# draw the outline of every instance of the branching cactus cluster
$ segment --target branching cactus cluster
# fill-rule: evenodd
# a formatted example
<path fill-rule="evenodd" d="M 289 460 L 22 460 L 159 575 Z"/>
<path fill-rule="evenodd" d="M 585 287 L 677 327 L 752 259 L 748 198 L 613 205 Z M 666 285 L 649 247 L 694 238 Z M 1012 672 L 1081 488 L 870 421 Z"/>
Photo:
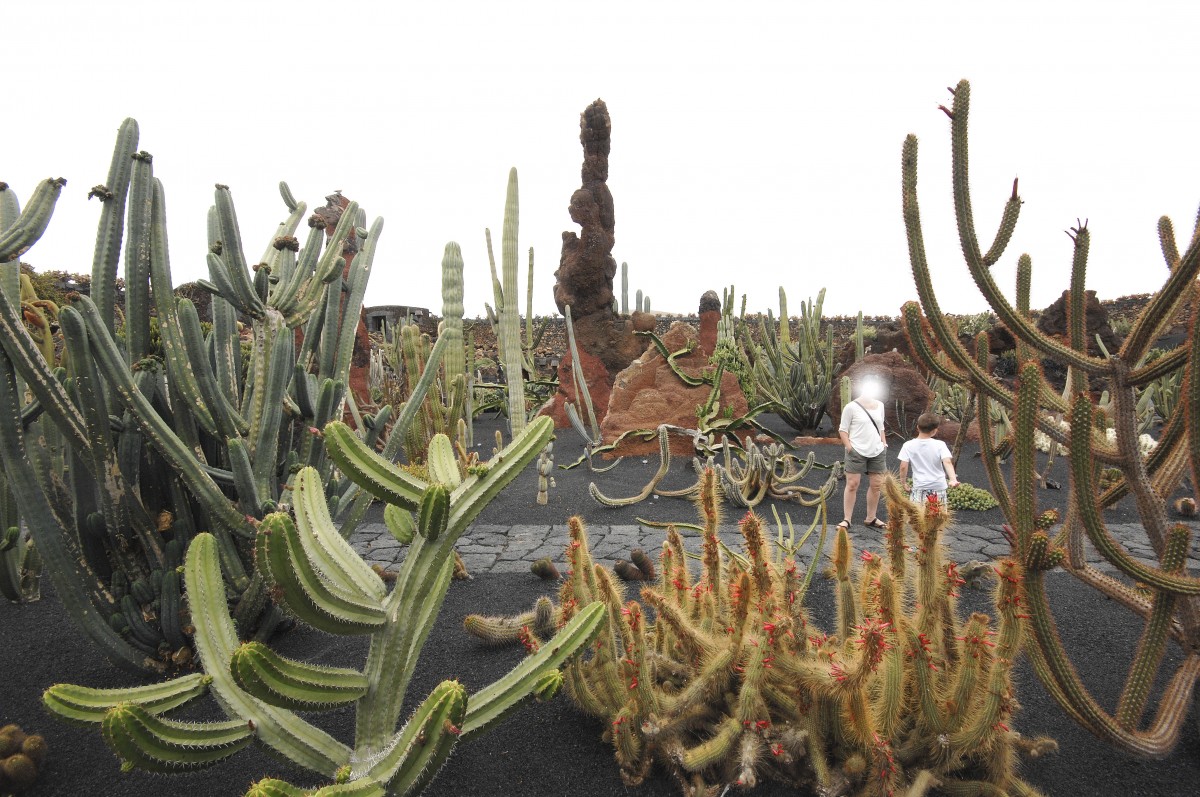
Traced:
<path fill-rule="evenodd" d="M 324 429 L 332 459 L 369 493 L 387 502 L 386 521 L 396 536 L 414 535 L 392 592 L 339 534 L 329 513 L 322 479 L 316 469 L 307 466 L 296 477 L 292 512 L 269 513 L 258 526 L 255 542 L 256 561 L 276 600 L 292 615 L 329 634 L 370 636 L 370 648 L 364 669 L 332 668 L 283 657 L 259 641 L 240 643 L 227 606 L 218 548 L 212 535 L 199 534 L 188 549 L 185 574 L 197 648 L 205 674 L 124 690 L 96 690 L 63 684 L 49 688 L 43 699 L 52 712 L 73 721 L 100 724 L 106 741 L 127 766 L 162 772 L 184 771 L 214 764 L 257 739 L 291 762 L 330 778 L 335 783 L 311 792 L 272 778 L 254 785 L 249 795 L 410 795 L 420 793 L 459 742 L 492 726 L 532 697 L 545 700 L 556 693 L 564 680 L 559 667 L 596 635 L 604 616 L 600 604 L 574 614 L 556 627 L 556 645 L 540 648 L 500 680 L 468 696 L 465 685 L 450 679 L 439 684 L 398 730 L 402 704 L 420 652 L 445 597 L 452 576 L 454 543 L 486 504 L 536 457 L 552 436 L 552 421 L 541 417 L 492 460 L 463 478 L 447 437 L 437 435 L 430 445 L 430 481 L 420 480 L 383 459 L 340 421 Z M 352 746 L 337 740 L 297 713 L 332 709 L 354 703 L 357 726 Z M 186 723 L 161 714 L 210 689 L 229 718 L 224 722 Z"/>
<path fill-rule="evenodd" d="M 1068 714 L 1095 735 L 1135 754 L 1165 756 L 1177 744 L 1200 672 L 1200 579 L 1185 572 L 1186 557 L 1193 550 L 1188 529 L 1169 520 L 1166 503 L 1186 474 L 1200 475 L 1200 339 L 1194 321 L 1184 343 L 1147 364 L 1149 348 L 1182 309 L 1196 318 L 1197 277 L 1200 272 L 1200 223 L 1181 255 L 1169 218 L 1159 219 L 1158 230 L 1168 275 L 1134 323 L 1119 350 L 1106 357 L 1090 356 L 1085 335 L 1085 275 L 1091 234 L 1084 223 L 1071 230 L 1074 243 L 1066 340 L 1038 332 L 1029 315 L 1031 260 L 1027 254 L 1019 257 L 1015 305 L 1001 292 L 990 269 L 1004 253 L 1022 206 L 1015 181 L 991 247 L 983 251 L 975 228 L 968 177 L 969 84 L 962 80 L 954 91 L 953 108 L 943 108 L 951 120 L 954 200 L 959 237 L 968 269 L 993 311 L 1016 338 L 1019 373 L 1017 390 L 1009 390 L 987 372 L 987 338 L 977 336 L 974 356 L 958 343 L 956 330 L 938 306 L 926 258 L 917 195 L 917 139 L 910 135 L 903 146 L 903 206 L 912 268 L 921 303 L 907 303 L 902 310 L 913 349 L 931 371 L 946 382 L 969 385 L 978 397 L 980 418 L 991 418 L 997 406 L 1015 420 L 1011 439 L 997 439 L 990 423 L 980 423 L 981 445 L 992 489 L 1009 523 L 1014 556 L 1026 570 L 1028 653 L 1041 682 Z M 1123 607 L 1144 627 L 1115 712 L 1097 703 L 1075 669 L 1057 631 L 1053 603 L 1046 591 L 1045 573 L 1060 566 Z M 1037 510 L 1035 429 L 1069 451 L 1070 506 L 1062 522 Z M 1168 418 L 1150 455 L 1142 456 L 1138 446 L 1137 390 L 1171 373 L 1183 371 L 1181 409 Z M 1132 498 L 1156 560 L 1142 562 L 1106 527 L 1103 510 L 1126 496 Z M 1165 683 L 1152 714 L 1147 712 L 1169 642 L 1179 644 L 1184 656 Z M 1065 398 L 1046 382 L 1040 366 L 1042 359 L 1070 367 Z M 1107 388 L 1112 416 L 1101 422 L 1093 396 L 1093 385 Z M 1087 563 L 1085 547 L 1089 544 L 1117 569 L 1115 577 Z M 999 453 L 1014 450 L 1011 486 L 999 464 Z M 1110 443 L 1105 429 L 1111 425 L 1116 434 Z"/>
<path fill-rule="evenodd" d="M 494 643 L 516 638 L 537 650 L 558 625 L 597 605 L 604 606 L 604 630 L 587 655 L 569 661 L 564 673 L 567 692 L 582 710 L 601 719 L 626 783 L 640 784 L 656 763 L 672 775 L 687 796 L 716 795 L 731 783 L 750 788 L 765 776 L 826 794 L 921 795 L 940 782 L 952 793 L 1029 794 L 1034 791 L 1013 773 L 1017 751 L 1042 752 L 1054 743 L 1024 741 L 1008 725 L 1016 709 L 1010 673 L 1021 642 L 1023 567 L 1012 559 L 997 564 L 996 625 L 983 613 L 961 621 L 956 611 L 957 571 L 943 556 L 941 539 L 950 520 L 945 507 L 912 505 L 893 481 L 887 490 L 890 524 L 886 555 L 864 554 L 856 565 L 848 536 L 840 529 L 833 555 L 837 594 L 837 629 L 831 636 L 814 626 L 804 602 L 816 564 L 803 569 L 789 556 L 776 565 L 761 519 L 751 512 L 740 521 L 745 556 L 726 556 L 717 535 L 720 516 L 716 474 L 706 471 L 698 500 L 703 530 L 702 570 L 694 580 L 682 537 L 672 526 L 662 549 L 658 584 L 641 590 L 641 602 L 625 599 L 620 581 L 591 559 L 585 527 L 580 517 L 570 519 L 569 569 L 556 605 L 544 597 L 530 613 L 514 618 L 469 617 L 467 630 Z"/>
<path fill-rule="evenodd" d="M 319 470 L 331 507 L 343 512 L 349 483 L 336 477 L 316 430 L 342 413 L 356 324 L 382 221 L 364 231 L 358 206 L 333 196 L 328 212 L 314 216 L 305 245 L 293 236 L 307 210 L 280 184 L 288 213 L 257 263 L 247 261 L 229 187 L 218 185 L 209 215 L 209 280 L 200 284 L 213 293 L 213 329 L 205 335 L 191 301 L 174 297 L 167 243 L 165 194 L 148 153 L 138 150 L 139 126 L 130 118 L 120 128 L 107 181 L 90 192 L 102 202 L 89 297 L 73 294 L 58 315 L 67 367 L 57 369 L 29 335 L 14 304 L 0 301 L 0 451 L 9 488 L 63 603 L 109 660 L 125 668 L 160 670 L 186 662 L 191 654 L 178 570 L 188 543 L 206 528 L 222 557 L 224 579 L 240 633 L 268 635 L 283 615 L 269 603 L 263 578 L 253 568 L 251 544 L 257 520 L 287 501 L 290 482 L 303 465 Z M 0 260 L 9 260 L 35 243 L 48 224 L 63 181 L 50 179 L 38 187 L 26 208 L 0 237 Z M 116 323 L 116 280 L 123 260 L 125 285 L 124 332 Z M 150 357 L 150 315 L 156 316 L 164 356 Z M 250 352 L 244 369 L 238 315 L 249 320 Z M 34 405 L 22 406 L 22 383 L 35 398 Z M 297 347 L 294 329 L 305 331 Z"/>
<path fill-rule="evenodd" d="M 785 293 L 780 287 L 781 316 L 777 334 L 768 313 L 767 321 L 760 321 L 760 345 L 755 361 L 756 395 L 793 428 L 802 433 L 810 433 L 818 427 L 824 415 L 840 365 L 834 362 L 832 328 L 826 328 L 824 337 L 821 330 L 824 289 L 820 291 L 815 301 L 802 302 L 798 339 L 791 341 Z"/>

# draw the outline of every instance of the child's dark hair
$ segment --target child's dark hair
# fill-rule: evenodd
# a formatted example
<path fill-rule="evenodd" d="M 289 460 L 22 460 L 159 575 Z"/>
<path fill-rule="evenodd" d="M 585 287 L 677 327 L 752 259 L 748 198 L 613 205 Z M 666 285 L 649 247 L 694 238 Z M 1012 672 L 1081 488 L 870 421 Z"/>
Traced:
<path fill-rule="evenodd" d="M 940 425 L 941 421 L 941 417 L 935 413 L 927 412 L 920 415 L 917 420 L 917 428 L 920 433 L 929 433 L 935 431 Z"/>

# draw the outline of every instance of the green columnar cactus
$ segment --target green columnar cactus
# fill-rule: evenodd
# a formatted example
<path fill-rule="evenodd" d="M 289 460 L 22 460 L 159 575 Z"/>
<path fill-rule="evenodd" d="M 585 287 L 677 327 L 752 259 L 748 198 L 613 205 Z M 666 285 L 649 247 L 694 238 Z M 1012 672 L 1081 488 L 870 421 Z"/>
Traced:
<path fill-rule="evenodd" d="M 521 348 L 520 311 L 517 295 L 517 239 L 519 220 L 519 205 L 517 173 L 513 167 L 509 174 L 502 235 L 501 255 L 503 282 L 495 292 L 497 307 L 501 355 L 507 383 L 508 409 L 510 432 L 515 438 L 526 425 L 526 414 L 523 371 L 524 361 Z M 494 287 L 496 287 L 495 267 L 492 263 Z M 526 321 L 532 325 L 532 317 Z"/>
<path fill-rule="evenodd" d="M 644 302 L 643 293 L 641 289 L 637 289 L 635 299 L 635 311 L 641 313 L 639 312 L 644 312 L 643 304 Z"/>
<path fill-rule="evenodd" d="M 572 517 L 567 558 L 572 572 L 560 587 L 558 605 L 542 604 L 519 618 L 468 617 L 466 627 L 493 645 L 506 639 L 538 644 L 536 636 L 598 604 L 606 608 L 600 643 L 568 664 L 564 674 L 566 691 L 583 711 L 604 721 L 603 740 L 611 744 L 625 783 L 638 785 L 656 764 L 671 774 L 686 796 L 718 792 L 724 782 L 750 788 L 765 776 L 810 792 L 878 795 L 922 792 L 919 785 L 939 780 L 949 793 L 1036 794 L 1014 771 L 1015 753 L 1051 749 L 1054 742 L 1023 739 L 1007 725 L 1016 709 L 1010 674 L 1021 643 L 1022 566 L 1012 559 L 998 563 L 997 622 L 980 613 L 962 621 L 955 608 L 956 567 L 944 560 L 942 539 L 951 519 L 942 505 L 912 505 L 893 480 L 888 484 L 889 544 L 884 558 L 866 552 L 856 569 L 847 533 L 840 529 L 834 555 L 842 632 L 832 637 L 815 627 L 804 605 L 805 590 L 821 551 L 802 569 L 791 556 L 778 561 L 760 518 L 749 512 L 740 522 L 745 555 L 728 556 L 716 534 L 720 523 L 718 478 L 707 468 L 697 497 L 703 541 L 700 578 L 690 572 L 682 537 L 670 526 L 662 551 L 657 584 L 641 589 L 642 602 L 626 601 L 612 572 L 591 560 L 584 521 Z M 653 623 L 644 613 L 642 603 L 655 610 Z"/>
<path fill-rule="evenodd" d="M 967 267 L 994 312 L 1016 337 L 1021 364 L 1018 391 L 1009 390 L 988 374 L 986 337 L 977 337 L 974 357 L 959 343 L 934 294 L 925 252 L 917 195 L 917 139 L 909 135 L 902 152 L 903 206 L 911 264 L 920 300 L 902 308 L 915 353 L 941 379 L 969 386 L 979 394 L 979 416 L 986 422 L 996 406 L 1016 419 L 1010 440 L 997 439 L 989 422 L 980 423 L 981 445 L 992 488 L 1008 521 L 1014 554 L 1026 572 L 1024 607 L 1030 661 L 1047 690 L 1071 717 L 1100 738 L 1137 755 L 1164 756 L 1176 745 L 1200 671 L 1200 579 L 1182 572 L 1189 545 L 1187 528 L 1168 522 L 1165 504 L 1191 465 L 1193 479 L 1200 470 L 1200 337 L 1193 326 L 1181 346 L 1147 365 L 1144 355 L 1179 309 L 1195 307 L 1195 283 L 1200 267 L 1200 227 L 1181 256 L 1168 218 L 1160 220 L 1158 232 L 1169 275 L 1137 319 L 1119 351 L 1108 357 L 1090 356 L 1080 326 L 1089 233 L 1083 224 L 1073 230 L 1074 252 L 1068 314 L 1072 325 L 1067 342 L 1039 333 L 1028 316 L 1030 258 L 1020 257 L 1015 307 L 1000 291 L 989 268 L 1000 259 L 1015 227 L 1021 204 L 1015 181 L 992 246 L 982 252 L 972 216 L 967 151 L 970 87 L 964 80 L 954 90 L 953 108 L 942 108 L 951 119 L 954 196 L 958 230 Z M 1054 607 L 1044 588 L 1044 572 L 1060 566 L 1107 597 L 1128 608 L 1145 626 L 1115 712 L 1098 705 L 1074 669 L 1055 628 Z M 1185 373 L 1184 411 L 1173 414 L 1161 431 L 1156 449 L 1147 457 L 1140 456 L 1137 437 L 1137 390 L 1182 366 Z M 1036 429 L 1069 452 L 1071 504 L 1060 530 L 1049 536 L 1057 517 L 1037 511 L 1034 433 Z M 1134 497 L 1155 562 L 1144 564 L 1107 531 L 1102 510 L 1128 494 Z M 1168 680 L 1151 720 L 1146 717 L 1149 688 L 1159 674 L 1168 637 L 1178 642 L 1185 655 Z M 1116 442 L 1109 442 L 1097 425 L 1088 381 L 1107 380 Z M 1085 538 L 1125 577 L 1146 585 L 1146 595 L 1087 563 L 1084 554 Z M 1072 369 L 1066 399 L 1047 383 L 1036 359 L 1049 359 Z M 1013 448 L 1013 481 L 1011 490 L 1000 467 L 998 454 Z M 1121 474 L 1101 488 L 1094 475 L 1101 466 Z M 1054 419 L 1065 415 L 1070 423 L 1061 427 Z"/>
<path fill-rule="evenodd" d="M 834 362 L 832 328 L 827 329 L 823 341 L 821 329 L 824 288 L 814 302 L 802 302 L 797 341 L 789 344 L 777 335 L 771 323 L 760 321 L 761 345 L 755 358 L 755 396 L 801 434 L 813 432 L 821 423 L 840 365 Z"/>
<path fill-rule="evenodd" d="M 626 262 L 622 262 L 621 267 L 621 278 L 620 315 L 623 317 L 629 317 L 629 299 L 628 266 Z"/>
<path fill-rule="evenodd" d="M 304 463 L 317 467 L 329 481 L 330 504 L 341 510 L 347 483 L 336 479 L 313 432 L 341 413 L 353 331 L 382 222 L 375 222 L 343 280 L 343 251 L 358 215 L 355 205 L 347 208 L 326 248 L 324 231 L 315 227 L 302 250 L 293 234 L 307 211 L 281 187 L 289 212 L 256 269 L 248 267 L 229 189 L 219 185 L 209 218 L 211 282 L 201 283 L 213 293 L 214 330 L 206 339 L 191 302 L 174 297 L 167 246 L 165 194 L 147 153 L 137 151 L 137 124 L 129 119 L 120 127 L 108 184 L 92 190 L 103 202 L 93 275 L 94 298 L 73 295 L 59 315 L 68 369 L 57 372 L 27 333 L 15 307 L 0 302 L 0 380 L 4 394 L 2 462 L 14 496 L 60 597 L 105 655 L 124 668 L 162 671 L 188 660 L 178 579 L 172 575 L 195 532 L 207 526 L 216 538 L 239 632 L 269 634 L 283 616 L 270 604 L 244 543 L 255 535 L 252 521 L 286 502 L 291 477 Z M 30 247 L 46 224 L 61 182 L 44 183 L 18 222 L 0 237 L 0 249 Z M 124 243 L 127 322 L 123 341 L 113 335 L 111 296 Z M 250 319 L 251 352 L 247 373 L 243 377 L 236 319 L 239 312 Z M 147 357 L 147 329 L 136 321 L 150 317 L 152 307 L 161 339 L 163 359 Z M 25 382 L 42 414 L 36 420 L 19 405 L 18 377 Z M 297 354 L 292 329 L 306 326 L 306 340 Z M 129 206 L 128 232 L 117 207 Z"/>
<path fill-rule="evenodd" d="M 16 499 L 4 474 L 0 473 L 0 564 L 0 596 L 10 601 L 36 600 L 40 594 L 39 582 L 36 574 L 38 559 L 27 530 L 23 529 Z M 26 279 L 20 272 L 19 256 L 0 263 L 0 302 L 7 302 L 15 311 L 23 309 Z M 22 216 L 17 193 L 5 183 L 0 183 L 0 235 L 5 235 L 16 226 Z M 17 389 L 22 416 L 31 416 L 37 405 L 25 402 L 23 386 L 18 382 Z"/>
<path fill-rule="evenodd" d="M 432 779 L 457 742 L 491 728 L 530 698 L 547 699 L 562 685 L 560 667 L 597 634 L 605 612 L 599 604 L 580 612 L 559 629 L 557 644 L 543 646 L 501 679 L 470 696 L 458 681 L 442 681 L 400 728 L 401 707 L 421 649 L 449 587 L 455 543 L 476 515 L 542 451 L 553 436 L 552 421 L 541 417 L 490 462 L 463 479 L 446 436 L 436 436 L 430 447 L 430 483 L 416 478 L 379 456 L 343 423 L 334 421 L 324 429 L 332 458 L 363 489 L 388 503 L 389 523 L 402 516 L 416 531 L 392 592 L 340 536 L 329 512 L 321 474 L 306 466 L 295 479 L 293 512 L 271 512 L 258 527 L 254 545 L 260 571 L 289 613 L 332 635 L 370 635 L 370 650 L 364 670 L 331 668 L 285 658 L 258 642 L 240 644 L 227 606 L 216 539 L 200 533 L 188 549 L 185 575 L 197 649 L 206 674 L 128 690 L 90 690 L 68 685 L 51 686 L 43 699 L 51 711 L 73 721 L 99 723 L 110 746 L 126 765 L 165 773 L 213 765 L 256 739 L 288 760 L 337 782 L 326 794 L 416 795 Z M 358 720 L 352 746 L 342 743 L 300 717 L 296 712 L 325 710 L 354 703 Z M 159 715 L 210 688 L 230 719 L 226 722 L 182 723 Z M 280 780 L 257 783 L 248 794 L 304 793 Z"/>
<path fill-rule="evenodd" d="M 459 245 L 453 241 L 446 244 L 442 264 L 442 312 L 444 328 L 441 333 L 449 338 L 449 346 L 442 365 L 448 380 L 460 374 L 467 375 L 463 335 L 463 261 Z"/>

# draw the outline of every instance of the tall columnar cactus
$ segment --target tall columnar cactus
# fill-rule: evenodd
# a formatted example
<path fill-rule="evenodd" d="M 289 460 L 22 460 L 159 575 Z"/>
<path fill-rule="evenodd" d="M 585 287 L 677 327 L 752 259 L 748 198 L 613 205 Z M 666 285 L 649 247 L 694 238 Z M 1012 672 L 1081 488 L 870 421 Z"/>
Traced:
<path fill-rule="evenodd" d="M 443 361 L 443 367 L 448 380 L 461 373 L 466 375 L 466 367 L 463 337 L 463 272 L 464 266 L 460 246 L 454 242 L 446 243 L 442 264 L 442 322 L 444 327 L 440 334 L 449 337 L 447 353 Z"/>
<path fill-rule="evenodd" d="M 834 360 L 832 328 L 827 328 L 823 340 L 821 331 L 824 288 L 815 301 L 802 302 L 797 341 L 787 343 L 781 336 L 786 326 L 786 319 L 780 319 L 780 337 L 776 333 L 771 323 L 760 321 L 760 338 L 762 342 L 755 360 L 756 397 L 765 403 L 793 428 L 802 433 L 810 433 L 820 425 L 840 367 Z M 781 288 L 781 307 L 786 313 L 786 300 Z"/>
<path fill-rule="evenodd" d="M 22 527 L 17 501 L 4 474 L 0 472 L 0 596 L 9 601 L 36 600 L 40 593 L 38 574 L 40 561 L 27 530 Z M 7 302 L 18 315 L 23 312 L 27 279 L 20 273 L 19 254 L 0 262 L 0 302 Z M 8 237 L 22 218 L 20 205 L 16 192 L 5 183 L 0 183 L 0 236 Z M 22 422 L 32 421 L 37 405 L 25 401 L 23 385 L 18 384 L 18 402 L 22 415 Z M 2 248 L 17 246 L 16 252 L 28 244 L 12 242 Z M 44 325 L 45 339 L 49 338 L 48 325 Z M 27 215 L 23 224 L 28 225 L 31 220 Z"/>
<path fill-rule="evenodd" d="M 356 206 L 347 207 L 326 247 L 321 216 L 303 248 L 293 234 L 307 211 L 281 186 L 288 212 L 258 265 L 248 266 L 229 188 L 218 185 L 209 218 L 211 282 L 202 282 L 213 294 L 214 331 L 204 336 L 192 302 L 174 297 L 167 246 L 165 194 L 148 153 L 138 151 L 137 123 L 127 119 L 120 130 L 107 183 L 91 190 L 102 202 L 91 297 L 73 295 L 59 316 L 69 369 L 57 372 L 30 337 L 12 305 L 0 303 L 0 454 L 14 497 L 63 602 L 109 659 L 126 668 L 160 670 L 186 662 L 190 651 L 176 569 L 197 530 L 210 528 L 220 552 L 239 632 L 268 634 L 283 616 L 271 606 L 245 543 L 254 537 L 254 521 L 287 501 L 290 480 L 302 465 L 313 465 L 328 479 L 330 504 L 339 508 L 349 483 L 337 478 L 313 432 L 341 414 L 354 328 L 382 223 L 376 220 L 343 280 L 344 259 L 358 215 Z M 42 184 L 17 222 L 0 236 L 0 251 L 17 252 L 32 246 L 48 222 L 61 181 Z M 123 338 L 114 335 L 115 277 L 124 244 L 126 326 Z M 237 313 L 248 317 L 252 351 L 243 377 Z M 164 357 L 148 357 L 148 317 L 156 315 Z M 18 376 L 35 397 L 40 417 L 21 408 Z M 292 330 L 303 325 L 306 337 L 297 352 Z M 128 207 L 128 225 L 119 210 Z"/>
<path fill-rule="evenodd" d="M 360 486 L 388 503 L 385 515 L 391 527 L 417 530 L 392 592 L 339 535 L 328 510 L 322 478 L 314 468 L 304 467 L 295 480 L 293 511 L 268 514 L 258 527 L 255 543 L 257 563 L 283 606 L 297 617 L 328 634 L 370 636 L 370 648 L 364 669 L 332 668 L 282 657 L 258 641 L 240 644 L 226 603 L 216 542 L 209 534 L 198 535 L 188 551 L 185 572 L 197 650 L 206 674 L 128 690 L 91 690 L 69 685 L 56 685 L 45 692 L 44 703 L 63 718 L 101 724 L 105 739 L 126 765 L 165 773 L 213 765 L 256 739 L 290 761 L 335 781 L 347 794 L 408 795 L 420 793 L 459 742 L 494 726 L 530 698 L 546 699 L 557 692 L 563 680 L 559 668 L 597 633 L 604 613 L 599 604 L 574 616 L 559 632 L 560 644 L 543 646 L 501 679 L 470 696 L 458 681 L 442 681 L 399 729 L 402 705 L 421 649 L 443 601 L 451 578 L 454 544 L 475 516 L 545 448 L 553 433 L 550 419 L 537 419 L 490 463 L 463 479 L 446 436 L 431 443 L 430 482 L 419 480 L 385 461 L 339 421 L 325 427 L 331 455 Z M 230 719 L 226 722 L 182 723 L 159 715 L 209 687 Z M 296 713 L 334 709 L 352 703 L 356 708 L 356 730 L 352 746 L 335 739 Z M 278 780 L 256 785 L 249 794 L 309 794 Z"/>
<path fill-rule="evenodd" d="M 521 340 L 520 306 L 517 297 L 517 239 L 519 223 L 519 202 L 517 173 L 515 167 L 510 169 L 505 206 L 501 245 L 502 282 L 497 277 L 494 259 L 492 255 L 490 231 L 487 235 L 488 247 L 496 309 L 500 355 L 506 378 L 509 422 L 511 435 L 516 436 L 526 424 L 526 414 L 523 371 L 524 361 Z M 532 249 L 530 255 L 530 269 L 532 272 Z M 532 324 L 532 316 L 526 322 Z"/>
<path fill-rule="evenodd" d="M 629 317 L 629 299 L 628 266 L 626 262 L 621 262 L 621 283 L 620 306 L 620 315 L 624 317 Z"/>
<path fill-rule="evenodd" d="M 992 487 L 1008 520 L 1014 556 L 1026 569 L 1026 627 L 1030 659 L 1044 686 L 1070 716 L 1099 737 L 1135 754 L 1165 756 L 1178 741 L 1200 670 L 1200 579 L 1183 571 L 1190 544 L 1188 528 L 1169 521 L 1165 503 L 1187 472 L 1200 475 L 1200 339 L 1194 322 L 1183 344 L 1150 364 L 1142 364 L 1147 351 L 1177 312 L 1186 308 L 1196 317 L 1195 281 L 1200 271 L 1200 225 L 1181 255 L 1169 218 L 1159 220 L 1160 243 L 1169 273 L 1163 285 L 1144 308 L 1118 352 L 1109 357 L 1090 356 L 1083 333 L 1083 290 L 1090 236 L 1085 224 L 1073 229 L 1074 254 L 1068 303 L 1069 333 L 1066 342 L 1040 333 L 1028 317 L 1030 258 L 1019 259 L 1016 306 L 1002 294 L 989 268 L 1001 258 L 1015 227 L 1021 204 L 1015 181 L 992 245 L 983 252 L 972 215 L 967 150 L 970 86 L 963 80 L 954 91 L 953 108 L 942 108 L 951 119 L 953 189 L 959 238 L 969 271 L 994 312 L 1016 337 L 1021 364 L 1017 391 L 1007 389 L 987 372 L 987 337 L 977 336 L 974 356 L 960 345 L 933 292 L 917 199 L 917 139 L 910 135 L 902 146 L 903 208 L 913 274 L 921 302 L 905 304 L 903 314 L 914 351 L 935 374 L 952 383 L 969 384 L 978 395 L 980 419 L 989 420 L 996 405 L 1016 419 L 1011 440 L 996 439 L 989 422 L 980 423 L 981 444 Z M 1045 589 L 1045 573 L 1059 566 L 1127 609 L 1144 627 L 1115 712 L 1097 703 L 1075 670 L 1055 628 L 1053 604 Z M 1144 458 L 1138 451 L 1136 390 L 1179 368 L 1184 369 L 1185 409 L 1167 420 L 1153 453 Z M 1059 530 L 1051 535 L 1057 517 L 1037 511 L 1034 433 L 1036 429 L 1069 450 L 1071 504 Z M 1108 531 L 1102 511 L 1127 495 L 1134 499 L 1155 561 L 1146 564 Z M 1098 428 L 1089 385 L 1094 380 L 1105 380 L 1111 399 L 1115 443 Z M 1173 639 L 1184 652 L 1149 718 L 1150 687 L 1160 675 L 1165 647 Z M 1066 399 L 1045 381 L 1038 358 L 1071 367 Z M 1117 578 L 1088 564 L 1084 555 L 1085 539 L 1121 574 Z M 1011 488 L 999 464 L 998 451 L 1014 446 Z M 1120 476 L 1101 487 L 1095 475 L 1099 468 L 1116 469 Z M 1141 583 L 1143 591 L 1130 590 L 1125 579 Z M 1063 428 L 1054 418 L 1066 415 L 1070 423 Z"/>
<path fill-rule="evenodd" d="M 885 556 L 864 553 L 857 568 L 846 531 L 840 529 L 833 554 L 837 591 L 837 633 L 830 636 L 813 625 L 804 601 L 821 550 L 804 569 L 790 556 L 778 561 L 760 518 L 749 512 L 740 522 L 745 555 L 729 556 L 718 538 L 719 496 L 716 473 L 707 469 L 697 501 L 703 529 L 700 577 L 694 578 L 681 535 L 671 526 L 661 553 L 658 584 L 641 590 L 642 603 L 625 599 L 620 581 L 592 560 L 583 520 L 572 517 L 567 555 L 572 574 L 562 583 L 557 606 L 542 598 L 533 611 L 516 618 L 468 617 L 467 630 L 492 642 L 551 635 L 557 625 L 599 604 L 606 610 L 599 643 L 565 668 L 567 693 L 584 712 L 600 718 L 626 784 L 638 785 L 656 764 L 671 774 L 685 795 L 716 794 L 724 782 L 752 788 L 764 776 L 791 784 L 808 794 L 923 794 L 934 779 L 951 793 L 1036 794 L 1013 771 L 1016 751 L 1045 751 L 1053 742 L 1023 739 L 1007 725 L 1016 709 L 1010 674 L 1021 643 L 1022 566 L 1012 559 L 999 562 L 995 628 L 983 613 L 961 620 L 956 610 L 957 568 L 943 559 L 943 538 L 950 520 L 944 506 L 911 504 L 892 480 L 887 493 L 891 521 Z"/>

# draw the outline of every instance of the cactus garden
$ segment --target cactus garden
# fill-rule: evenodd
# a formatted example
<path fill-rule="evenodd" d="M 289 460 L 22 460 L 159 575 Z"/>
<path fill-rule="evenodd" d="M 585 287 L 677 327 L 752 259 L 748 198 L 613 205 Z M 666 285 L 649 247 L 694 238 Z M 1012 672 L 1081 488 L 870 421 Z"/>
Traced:
<path fill-rule="evenodd" d="M 337 190 L 310 209 L 281 181 L 275 228 L 243 230 L 229 185 L 216 184 L 206 219 L 207 249 L 183 254 L 168 247 L 167 185 L 136 121 L 123 122 L 102 184 L 91 274 L 56 281 L 38 275 L 38 241 L 55 234 L 55 208 L 81 199 L 74 177 L 0 189 L 0 549 L 1 794 L 392 795 L 510 794 L 881 795 L 1190 794 L 1200 780 L 1200 585 L 1195 494 L 1200 472 L 1200 222 L 1180 235 L 1165 215 L 1158 223 L 1163 279 L 1156 293 L 1105 305 L 1088 290 L 1089 225 L 1074 224 L 1068 288 L 1052 307 L 1031 308 L 1032 257 L 1007 253 L 1024 203 L 1014 180 L 990 241 L 976 228 L 969 172 L 971 85 L 960 81 L 947 108 L 949 135 L 918 168 L 918 138 L 897 141 L 911 285 L 896 318 L 827 317 L 827 292 L 807 278 L 779 287 L 769 306 L 751 309 L 735 284 L 707 287 L 699 297 L 647 297 L 613 255 L 615 200 L 607 182 L 614 122 L 601 99 L 580 114 L 581 180 L 570 201 L 553 295 L 561 319 L 533 318 L 534 250 L 523 251 L 519 171 L 497 176 L 499 258 L 487 229 L 488 274 L 469 271 L 458 241 L 429 256 L 441 273 L 441 308 L 429 318 L 399 317 L 368 333 L 363 304 L 372 270 L 387 257 L 384 223 Z M 889 448 L 878 529 L 860 514 L 840 529 L 845 472 L 837 420 L 869 378 L 885 383 L 881 434 Z M 917 502 L 895 477 L 896 453 L 927 412 L 938 415 L 961 486 Z M 924 231 L 936 224 L 957 230 L 965 266 L 991 311 L 954 316 L 936 291 Z M 951 173 L 954 218 L 921 218 L 917 180 L 937 168 Z M 201 259 L 208 277 L 177 286 L 171 262 Z M 487 278 L 491 301 L 469 318 L 464 286 Z M 1000 286 L 994 265 L 1016 263 L 1016 285 Z M 684 301 L 687 316 L 656 309 Z"/>

